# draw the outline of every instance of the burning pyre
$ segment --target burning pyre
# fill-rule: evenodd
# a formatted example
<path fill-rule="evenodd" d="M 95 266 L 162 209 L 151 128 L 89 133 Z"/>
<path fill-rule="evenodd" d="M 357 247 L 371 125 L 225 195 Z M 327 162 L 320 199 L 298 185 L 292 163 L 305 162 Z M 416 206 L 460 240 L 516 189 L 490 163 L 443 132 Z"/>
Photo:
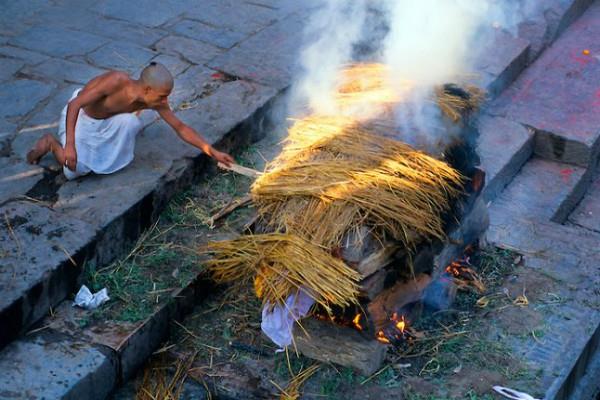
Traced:
<path fill-rule="evenodd" d="M 329 318 L 336 322 L 332 307 L 347 307 L 360 305 L 360 292 L 358 284 L 363 277 L 339 258 L 336 253 L 345 234 L 364 226 L 380 241 L 401 243 L 403 248 L 410 252 L 420 243 L 445 238 L 443 215 L 461 194 L 466 178 L 445 162 L 389 137 L 384 137 L 370 128 L 368 121 L 375 116 L 387 113 L 413 85 L 406 81 L 400 90 L 390 84 L 387 67 L 379 64 L 360 64 L 343 69 L 335 95 L 337 115 L 312 115 L 294 122 L 282 152 L 255 182 L 251 192 L 263 229 L 271 232 L 260 235 L 245 235 L 231 241 L 211 243 L 208 250 L 214 257 L 207 263 L 216 281 L 241 284 L 253 279 L 257 295 L 267 308 L 286 307 L 286 299 L 301 292 L 313 298 Z M 436 91 L 430 101 L 437 103 L 448 119 L 454 120 L 476 109 L 482 98 L 482 91 L 472 87 L 443 86 Z M 389 327 L 374 332 L 374 338 L 383 343 L 405 340 L 412 335 L 405 316 L 391 314 Z M 363 331 L 369 317 L 357 313 L 341 324 Z"/>

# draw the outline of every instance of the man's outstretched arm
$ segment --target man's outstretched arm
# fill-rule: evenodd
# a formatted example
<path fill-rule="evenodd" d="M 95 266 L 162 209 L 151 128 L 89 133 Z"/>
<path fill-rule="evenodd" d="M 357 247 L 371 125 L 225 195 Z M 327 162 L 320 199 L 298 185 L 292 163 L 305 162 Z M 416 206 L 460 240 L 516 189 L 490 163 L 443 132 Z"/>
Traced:
<path fill-rule="evenodd" d="M 187 143 L 199 149 L 217 161 L 229 166 L 235 162 L 233 158 L 229 154 L 221 152 L 215 149 L 208 143 L 193 129 L 178 119 L 168 105 L 166 105 L 156 110 L 159 114 L 176 132 L 181 139 Z"/>

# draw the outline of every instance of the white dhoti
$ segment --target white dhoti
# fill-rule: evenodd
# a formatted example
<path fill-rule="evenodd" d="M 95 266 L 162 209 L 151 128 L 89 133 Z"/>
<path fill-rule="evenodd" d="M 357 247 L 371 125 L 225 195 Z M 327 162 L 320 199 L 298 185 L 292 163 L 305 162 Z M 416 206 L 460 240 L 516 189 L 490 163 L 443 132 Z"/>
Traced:
<path fill-rule="evenodd" d="M 143 126 L 141 120 L 133 113 L 118 114 L 106 119 L 94 119 L 89 116 L 81 109 L 77 119 L 75 131 L 75 147 L 77 155 L 76 171 L 72 171 L 66 167 L 63 168 L 66 178 L 70 180 L 82 175 L 92 172 L 99 174 L 109 174 L 117 171 L 128 165 L 134 158 L 135 137 Z M 65 106 L 61 114 L 58 134 L 64 149 L 66 139 L 66 120 L 67 106 Z M 73 94 L 71 99 L 75 98 L 82 89 L 77 89 Z"/>

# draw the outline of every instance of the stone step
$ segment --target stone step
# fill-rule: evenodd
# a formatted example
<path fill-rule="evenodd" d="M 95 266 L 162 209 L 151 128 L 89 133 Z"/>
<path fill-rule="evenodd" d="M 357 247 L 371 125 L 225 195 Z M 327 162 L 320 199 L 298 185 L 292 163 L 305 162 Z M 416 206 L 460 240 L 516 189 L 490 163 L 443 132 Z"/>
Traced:
<path fill-rule="evenodd" d="M 171 197 L 182 190 L 207 172 L 208 158 L 179 140 L 168 126 L 161 122 L 154 122 L 137 137 L 135 161 L 122 171 L 108 176 L 89 176 L 79 180 L 69 181 L 57 187 L 47 185 L 49 201 L 32 201 L 19 196 L 0 204 L 0 250 L 2 257 L 0 272 L 0 289 L 3 294 L 0 303 L 0 349 L 45 315 L 76 289 L 81 282 L 84 265 L 103 266 L 128 251 L 139 235 L 155 221 Z M 208 142 L 225 151 L 234 151 L 263 135 L 268 125 L 267 111 L 278 92 L 274 89 L 250 82 L 235 81 L 222 83 L 211 95 L 198 100 L 197 106 L 177 113 L 182 120 L 205 134 Z M 24 134 L 13 142 L 13 151 L 25 152 L 36 138 Z M 197 75 L 208 76 L 200 72 L 189 77 L 190 85 L 202 84 Z"/>
<path fill-rule="evenodd" d="M 579 204 L 569 217 L 567 222 L 596 232 L 600 232 L 600 177 L 596 177 L 585 195 Z"/>
<path fill-rule="evenodd" d="M 479 134 L 477 145 L 477 151 L 481 160 L 481 168 L 486 172 L 486 182 L 483 191 L 484 199 L 488 201 L 495 199 L 500 192 L 508 185 L 533 153 L 533 133 L 521 125 L 504 118 L 483 115 L 479 120 L 478 128 Z"/>
<path fill-rule="evenodd" d="M 0 352 L 0 399 L 79 399 L 102 400 L 108 396 L 117 381 L 117 364 L 108 352 L 100 346 L 92 346 L 82 341 L 51 332 L 41 332 L 10 344 Z"/>
<path fill-rule="evenodd" d="M 531 128 L 536 132 L 535 143 L 535 153 L 541 157 L 578 165 L 595 167 L 598 162 L 598 154 L 600 146 L 600 114 L 598 110 L 600 102 L 600 94 L 595 83 L 600 79 L 600 47 L 596 39 L 600 33 L 600 3 L 594 2 L 587 11 L 562 34 L 560 38 L 549 47 L 533 65 L 527 69 L 511 87 L 504 92 L 489 111 L 492 115 L 503 116 Z"/>
<path fill-rule="evenodd" d="M 562 225 L 550 222 L 532 220 L 522 215 L 510 217 L 511 210 L 505 206 L 493 205 L 490 209 L 491 225 L 487 234 L 487 241 L 496 246 L 516 251 L 524 255 L 524 268 L 535 281 L 519 283 L 518 273 L 512 283 L 521 290 L 536 291 L 542 286 L 550 303 L 529 305 L 537 318 L 535 324 L 546 331 L 542 338 L 534 338 L 531 334 L 513 339 L 511 346 L 515 355 L 526 362 L 529 369 L 536 374 L 538 389 L 544 393 L 544 399 L 561 400 L 573 399 L 574 393 L 585 393 L 586 382 L 595 382 L 594 374 L 598 372 L 596 359 L 600 354 L 598 345 L 600 341 L 600 293 L 598 293 L 600 256 L 597 250 L 600 234 L 575 227 Z"/>
<path fill-rule="evenodd" d="M 551 221 L 563 223 L 582 197 L 589 184 L 589 173 L 583 168 L 534 157 L 525 164 L 521 170 L 512 181 L 496 199 L 490 209 L 490 219 L 496 216 L 501 219 L 495 222 L 511 225 L 513 219 L 524 219 L 538 221 Z M 494 208 L 501 210 L 501 212 L 494 212 Z"/>

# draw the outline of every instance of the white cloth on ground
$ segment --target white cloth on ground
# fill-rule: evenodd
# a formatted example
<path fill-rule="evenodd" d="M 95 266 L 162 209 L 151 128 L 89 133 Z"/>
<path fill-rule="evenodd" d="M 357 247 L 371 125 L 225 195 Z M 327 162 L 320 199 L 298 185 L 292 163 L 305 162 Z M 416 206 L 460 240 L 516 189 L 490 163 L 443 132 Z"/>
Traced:
<path fill-rule="evenodd" d="M 287 298 L 284 306 L 278 305 L 274 307 L 272 311 L 268 311 L 270 307 L 268 303 L 263 307 L 262 314 L 261 329 L 271 340 L 281 348 L 287 347 L 292 343 L 293 327 L 295 322 L 307 315 L 310 309 L 314 303 L 314 299 L 307 294 L 301 289 L 297 296 L 293 294 Z"/>
<path fill-rule="evenodd" d="M 95 119 L 88 116 L 82 108 L 78 115 L 75 132 L 75 147 L 77 154 L 77 164 L 75 173 L 66 167 L 63 168 L 65 176 L 70 179 L 92 172 L 99 174 L 109 174 L 117 171 L 128 165 L 134 159 L 135 138 L 137 134 L 143 127 L 141 120 L 133 113 L 126 113 L 118 114 L 106 119 Z M 67 106 L 62 110 L 58 133 L 61 143 L 64 148 L 66 140 L 66 120 Z M 76 89 L 69 101 L 78 95 L 81 89 Z"/>

